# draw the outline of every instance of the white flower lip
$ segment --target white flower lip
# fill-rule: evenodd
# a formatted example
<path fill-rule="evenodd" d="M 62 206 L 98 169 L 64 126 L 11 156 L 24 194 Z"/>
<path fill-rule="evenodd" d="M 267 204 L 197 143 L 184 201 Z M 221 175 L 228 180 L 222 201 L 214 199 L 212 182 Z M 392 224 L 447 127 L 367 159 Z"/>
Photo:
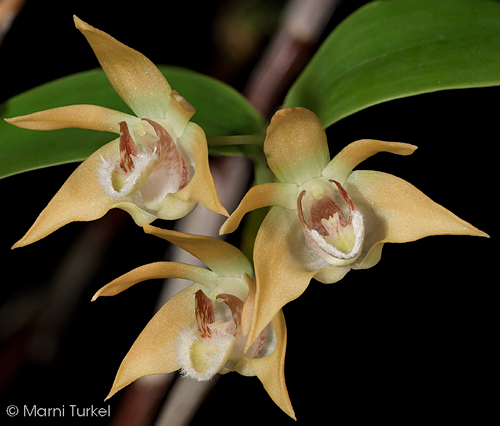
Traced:
<path fill-rule="evenodd" d="M 146 207 L 152 210 L 158 210 L 161 206 L 166 194 L 176 192 L 186 186 L 189 180 L 189 175 L 186 163 L 176 144 L 175 140 L 163 126 L 149 119 L 145 119 L 133 125 L 131 133 L 126 122 L 120 122 L 120 159 L 105 158 L 98 171 L 98 181 L 108 195 L 117 199 L 139 192 Z"/>
<path fill-rule="evenodd" d="M 180 365 L 182 375 L 201 381 L 210 380 L 217 372 L 222 374 L 238 369 L 237 365 L 245 358 L 263 357 L 269 355 L 274 350 L 277 343 L 276 335 L 271 324 L 264 330 L 250 347 L 248 351 L 245 351 L 248 335 L 242 333 L 241 322 L 241 317 L 243 306 L 243 301 L 230 293 L 221 293 L 214 300 L 206 295 L 201 289 L 194 294 L 195 299 L 196 323 L 193 327 L 190 323 L 180 332 L 176 347 L 177 356 L 176 362 Z M 246 374 L 255 375 L 250 369 Z"/>
<path fill-rule="evenodd" d="M 314 229 L 306 229 L 305 232 L 308 233 L 317 245 L 325 252 L 331 256 L 338 259 L 349 260 L 357 258 L 361 252 L 364 239 L 364 228 L 362 215 L 357 211 L 352 211 L 352 224 L 355 240 L 354 246 L 349 253 L 345 253 L 326 241 L 325 238 Z"/>
<path fill-rule="evenodd" d="M 356 209 L 348 194 L 338 182 L 322 178 L 318 178 L 310 181 L 301 187 L 301 191 L 297 200 L 297 207 L 299 219 L 306 239 L 309 245 L 323 260 L 334 266 L 343 266 L 353 262 L 361 255 L 364 239 L 364 223 L 362 214 Z M 347 218 L 337 201 L 340 196 L 348 208 Z M 335 183 L 336 188 L 330 184 Z"/>
<path fill-rule="evenodd" d="M 130 173 L 126 174 L 120 167 L 119 161 L 108 157 L 104 159 L 98 171 L 98 179 L 100 184 L 108 195 L 114 198 L 121 198 L 132 194 L 140 189 L 147 179 L 158 163 L 159 157 L 156 150 L 152 151 L 139 153 L 134 160 L 134 166 Z M 121 185 L 116 185 L 119 178 Z"/>

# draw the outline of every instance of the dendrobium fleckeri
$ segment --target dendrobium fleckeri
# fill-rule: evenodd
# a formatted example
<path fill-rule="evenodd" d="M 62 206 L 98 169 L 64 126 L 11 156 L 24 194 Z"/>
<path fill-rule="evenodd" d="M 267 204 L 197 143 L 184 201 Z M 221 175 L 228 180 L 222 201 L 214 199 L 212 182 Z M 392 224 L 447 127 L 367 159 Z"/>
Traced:
<path fill-rule="evenodd" d="M 137 268 L 111 282 L 99 290 L 93 298 L 115 295 L 139 282 L 155 278 L 180 278 L 196 282 L 169 299 L 154 316 L 136 340 L 121 364 L 108 398 L 121 389 L 137 379 L 147 375 L 170 373 L 180 369 L 183 375 L 202 381 L 211 379 L 215 374 L 236 371 L 245 376 L 257 376 L 272 399 L 281 409 L 294 418 L 294 412 L 289 398 L 284 376 L 284 361 L 286 346 L 286 326 L 282 311 L 278 311 L 253 342 L 248 342 L 248 332 L 250 328 L 255 292 L 252 266 L 246 257 L 235 247 L 219 239 L 176 232 L 145 225 L 145 232 L 158 236 L 180 247 L 204 262 L 210 269 L 177 262 L 157 262 Z"/>
<path fill-rule="evenodd" d="M 137 116 L 94 105 L 78 105 L 66 106 L 8 119 L 8 122 L 22 128 L 38 130 L 53 130 L 73 127 L 118 133 L 120 137 L 104 146 L 91 155 L 77 168 L 50 202 L 24 237 L 14 247 L 24 246 L 42 238 L 66 224 L 75 221 L 88 221 L 100 218 L 111 208 L 120 208 L 128 212 L 139 226 L 148 224 L 158 218 L 169 220 L 181 218 L 190 212 L 198 202 L 216 213 L 227 215 L 225 208 L 220 203 L 209 168 L 207 143 L 204 131 L 190 119 L 196 111 L 180 94 L 173 90 L 158 68 L 142 54 L 122 44 L 112 37 L 75 17 L 75 25 L 86 37 L 110 82 L 116 91 Z"/>
<path fill-rule="evenodd" d="M 359 163 L 379 152 L 388 152 L 401 155 L 410 155 L 417 147 L 403 143 L 362 140 L 351 143 L 339 152 L 331 161 L 325 132 L 319 119 L 309 110 L 302 108 L 288 108 L 277 111 L 268 128 L 264 148 L 269 167 L 281 183 L 266 183 L 251 188 L 237 208 L 220 229 L 221 234 L 233 232 L 246 212 L 262 207 L 273 206 L 263 221 L 256 238 L 254 248 L 254 263 L 257 286 L 253 318 L 248 340 L 252 342 L 273 316 L 287 303 L 297 298 L 304 292 L 312 278 L 324 283 L 333 283 L 341 280 L 350 269 L 364 269 L 372 267 L 380 260 L 382 248 L 385 243 L 399 243 L 412 241 L 431 235 L 448 234 L 482 236 L 488 236 L 436 203 L 408 182 L 391 175 L 375 171 L 353 170 Z"/>

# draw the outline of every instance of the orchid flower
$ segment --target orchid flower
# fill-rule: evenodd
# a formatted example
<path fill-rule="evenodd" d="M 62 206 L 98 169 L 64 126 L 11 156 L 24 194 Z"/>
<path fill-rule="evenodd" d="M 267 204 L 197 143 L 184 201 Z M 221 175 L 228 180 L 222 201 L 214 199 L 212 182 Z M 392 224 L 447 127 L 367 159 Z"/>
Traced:
<path fill-rule="evenodd" d="M 314 113 L 304 108 L 287 108 L 276 112 L 267 130 L 264 149 L 270 169 L 280 181 L 258 185 L 250 189 L 237 208 L 221 227 L 220 234 L 233 232 L 247 212 L 266 206 L 273 206 L 261 224 L 254 244 L 254 263 L 257 287 L 252 323 L 249 334 L 249 342 L 253 341 L 267 323 L 284 305 L 300 296 L 313 278 L 323 283 L 337 283 L 349 270 L 371 268 L 380 261 L 383 244 L 410 242 L 427 236 L 446 234 L 488 236 L 433 201 L 409 183 L 392 175 L 375 171 L 353 170 L 359 163 L 379 152 L 388 152 L 400 155 L 409 155 L 416 149 L 414 145 L 373 140 L 359 140 L 350 144 L 340 151 L 331 161 L 325 132 L 321 123 Z"/>
<path fill-rule="evenodd" d="M 291 417 L 295 418 L 284 379 L 284 361 L 286 346 L 286 326 L 282 311 L 278 311 L 255 340 L 249 343 L 247 338 L 252 316 L 255 291 L 252 266 L 240 250 L 221 240 L 209 237 L 186 234 L 145 225 L 143 230 L 179 246 L 204 262 L 210 269 L 177 262 L 158 262 L 139 267 L 121 276 L 100 289 L 93 298 L 115 295 L 139 282 L 156 278 L 182 278 L 196 283 L 179 292 L 167 301 L 146 326 L 122 361 L 108 398 L 138 378 L 149 375 L 170 373 L 180 369 L 183 375 L 202 381 L 211 379 L 216 373 L 224 374 L 231 371 L 236 371 L 245 376 L 257 376 L 274 402 Z"/>
<path fill-rule="evenodd" d="M 110 208 L 120 208 L 128 212 L 139 226 L 148 224 L 158 218 L 169 220 L 181 218 L 190 212 L 198 202 L 216 213 L 227 215 L 225 208 L 220 203 L 209 168 L 207 143 L 204 131 L 190 119 L 196 111 L 181 95 L 172 89 L 162 74 L 152 62 L 140 53 L 126 46 L 107 34 L 74 17 L 76 26 L 84 35 L 94 51 L 105 73 L 114 89 L 133 111 L 136 116 L 95 105 L 76 105 L 66 106 L 8 119 L 9 123 L 26 129 L 49 130 L 68 128 L 80 128 L 119 133 L 119 138 L 105 145 L 88 157 L 73 173 L 45 208 L 29 231 L 14 247 L 24 246 L 45 237 L 62 226 L 73 221 L 89 221 L 101 218 Z"/>

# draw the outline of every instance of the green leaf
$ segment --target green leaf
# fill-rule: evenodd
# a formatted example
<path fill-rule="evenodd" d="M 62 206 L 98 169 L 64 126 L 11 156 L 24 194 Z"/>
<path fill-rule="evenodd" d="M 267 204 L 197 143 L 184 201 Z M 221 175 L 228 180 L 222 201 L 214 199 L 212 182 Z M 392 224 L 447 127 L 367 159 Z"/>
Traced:
<path fill-rule="evenodd" d="M 315 112 L 326 127 L 345 117 L 369 106 L 390 100 L 438 90 L 500 85 L 500 3 L 496 1 L 479 0 L 389 0 L 369 3 L 345 19 L 328 37 L 289 91 L 283 104 L 288 107 L 299 106 L 308 108 Z"/>
<path fill-rule="evenodd" d="M 14 97 L 0 105 L 0 178 L 26 171 L 59 164 L 82 161 L 104 144 L 116 138 L 116 134 L 80 129 L 66 129 L 46 132 L 20 129 L 3 121 L 3 118 L 13 117 L 60 106 L 75 104 L 95 104 L 133 114 L 110 85 L 103 71 L 99 69 L 68 76 L 38 87 Z M 264 133 L 266 123 L 264 119 L 240 93 L 216 79 L 185 69 L 166 66 L 159 66 L 172 87 L 184 96 L 197 110 L 192 120 L 201 126 L 209 136 L 251 135 Z M 234 153 L 234 146 L 228 144 L 219 147 L 215 150 L 217 154 Z"/>
<path fill-rule="evenodd" d="M 241 94 L 229 86 L 213 78 L 182 68 L 163 66 L 158 66 L 166 77 L 172 88 L 176 90 L 196 108 L 196 113 L 192 120 L 201 126 L 208 136 L 253 135 L 263 133 L 267 125 L 267 121 Z"/>

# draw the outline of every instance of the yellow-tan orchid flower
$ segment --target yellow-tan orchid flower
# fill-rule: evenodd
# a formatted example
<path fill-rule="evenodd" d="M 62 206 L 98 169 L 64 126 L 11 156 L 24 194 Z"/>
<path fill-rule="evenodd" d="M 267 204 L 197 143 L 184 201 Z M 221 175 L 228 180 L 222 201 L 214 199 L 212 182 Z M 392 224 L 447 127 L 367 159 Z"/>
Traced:
<path fill-rule="evenodd" d="M 219 239 L 176 232 L 145 225 L 145 232 L 158 236 L 184 249 L 205 263 L 210 269 L 177 262 L 160 262 L 144 265 L 121 276 L 100 289 L 93 298 L 115 295 L 139 282 L 156 278 L 181 278 L 196 282 L 169 299 L 148 323 L 123 360 L 120 366 L 108 398 L 138 378 L 149 375 L 170 373 L 180 369 L 183 375 L 200 380 L 208 380 L 218 373 L 224 374 L 231 371 L 236 371 L 245 376 L 257 376 L 274 402 L 291 417 L 295 418 L 284 379 L 284 362 L 287 335 L 285 321 L 282 311 L 276 313 L 254 342 L 247 342 L 255 295 L 255 284 L 253 278 L 253 269 L 247 258 L 235 247 Z"/>
<path fill-rule="evenodd" d="M 14 247 L 24 246 L 42 238 L 66 224 L 75 221 L 88 221 L 100 218 L 111 208 L 120 208 L 128 212 L 139 226 L 147 224 L 158 218 L 169 220 L 181 218 L 190 212 L 198 202 L 216 213 L 227 215 L 225 208 L 220 203 L 209 168 L 207 143 L 204 131 L 190 119 L 196 111 L 183 97 L 173 90 L 158 68 L 142 54 L 126 46 L 107 34 L 74 17 L 76 26 L 84 35 L 94 51 L 108 79 L 116 91 L 132 110 L 136 116 L 94 105 L 76 105 L 66 106 L 8 119 L 9 123 L 26 129 L 49 130 L 68 128 L 81 128 L 118 133 L 120 137 L 104 146 L 88 157 L 75 171 L 56 194 L 27 233 Z"/>
<path fill-rule="evenodd" d="M 274 315 L 287 303 L 297 298 L 304 292 L 312 278 L 324 283 L 333 283 L 341 280 L 350 269 L 367 269 L 378 263 L 384 243 L 410 242 L 427 236 L 447 234 L 482 236 L 487 235 L 433 201 L 409 183 L 392 175 L 375 171 L 353 170 L 359 163 L 379 152 L 388 152 L 401 155 L 410 155 L 417 148 L 410 144 L 369 140 L 360 140 L 347 145 L 331 161 L 325 132 L 319 119 L 309 110 L 302 108 L 287 108 L 276 112 L 268 128 L 264 148 L 269 166 L 280 182 L 257 185 L 249 190 L 237 208 L 221 227 L 220 234 L 233 232 L 247 212 L 264 206 L 273 206 L 261 224 L 254 244 L 254 263 L 257 287 L 253 318 L 248 341 L 253 340 Z"/>

